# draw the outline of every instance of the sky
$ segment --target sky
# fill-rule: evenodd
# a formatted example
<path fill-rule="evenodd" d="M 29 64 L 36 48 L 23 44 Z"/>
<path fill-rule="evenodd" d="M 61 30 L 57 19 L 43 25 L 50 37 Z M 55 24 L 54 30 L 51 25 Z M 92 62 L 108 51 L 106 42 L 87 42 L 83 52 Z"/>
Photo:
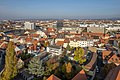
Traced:
<path fill-rule="evenodd" d="M 94 19 L 111 18 L 120 18 L 120 0 L 0 0 L 0 19 Z"/>

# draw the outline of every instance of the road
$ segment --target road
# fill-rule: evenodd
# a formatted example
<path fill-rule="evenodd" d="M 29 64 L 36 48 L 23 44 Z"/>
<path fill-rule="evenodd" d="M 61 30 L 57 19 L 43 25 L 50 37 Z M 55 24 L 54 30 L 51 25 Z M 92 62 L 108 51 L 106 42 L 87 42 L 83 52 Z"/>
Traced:
<path fill-rule="evenodd" d="M 3 70 L 5 62 L 5 58 L 4 51 L 2 50 L 0 50 L 0 72 Z"/>
<path fill-rule="evenodd" d="M 103 65 L 102 56 L 102 52 L 100 51 L 96 53 L 98 54 L 97 61 L 96 73 L 95 77 L 100 80 L 103 80 L 103 77 L 101 75 L 101 68 Z"/>

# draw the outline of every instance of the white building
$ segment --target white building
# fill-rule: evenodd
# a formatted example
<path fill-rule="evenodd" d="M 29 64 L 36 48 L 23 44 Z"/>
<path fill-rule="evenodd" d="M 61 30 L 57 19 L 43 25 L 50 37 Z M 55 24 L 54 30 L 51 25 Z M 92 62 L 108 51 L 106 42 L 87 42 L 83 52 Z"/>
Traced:
<path fill-rule="evenodd" d="M 118 27 L 111 27 L 105 28 L 109 31 L 115 31 L 120 30 L 120 29 L 119 25 Z"/>
<path fill-rule="evenodd" d="M 80 24 L 80 27 L 89 27 L 87 26 L 92 27 L 108 27 L 110 25 L 108 24 L 98 24 L 92 23 L 94 24 Z"/>
<path fill-rule="evenodd" d="M 62 29 L 60 30 L 65 31 L 70 31 L 70 33 L 81 33 L 83 29 L 81 27 L 77 27 L 75 26 L 73 27 L 62 27 Z"/>
<path fill-rule="evenodd" d="M 91 40 L 87 40 L 85 41 L 80 41 L 80 47 L 90 47 L 94 45 L 94 42 Z"/>
<path fill-rule="evenodd" d="M 71 46 L 69 47 L 80 47 L 80 41 L 70 41 L 69 45 Z"/>
<path fill-rule="evenodd" d="M 88 27 L 88 24 L 80 24 L 80 27 Z"/>
<path fill-rule="evenodd" d="M 69 45 L 71 46 L 69 47 L 90 47 L 94 45 L 94 42 L 91 40 L 81 40 L 79 41 L 70 41 Z"/>
<path fill-rule="evenodd" d="M 31 29 L 29 30 L 35 29 L 35 24 L 30 22 L 25 22 L 24 25 L 24 29 Z"/>
<path fill-rule="evenodd" d="M 87 32 L 96 33 L 104 33 L 105 32 L 105 28 L 103 27 L 87 27 Z"/>
<path fill-rule="evenodd" d="M 47 36 L 43 31 L 39 30 L 35 33 L 40 35 L 40 37 L 47 38 Z"/>
<path fill-rule="evenodd" d="M 47 52 L 52 53 L 52 56 L 57 55 L 57 56 L 62 54 L 62 47 L 58 46 L 54 46 L 52 45 L 47 47 Z"/>

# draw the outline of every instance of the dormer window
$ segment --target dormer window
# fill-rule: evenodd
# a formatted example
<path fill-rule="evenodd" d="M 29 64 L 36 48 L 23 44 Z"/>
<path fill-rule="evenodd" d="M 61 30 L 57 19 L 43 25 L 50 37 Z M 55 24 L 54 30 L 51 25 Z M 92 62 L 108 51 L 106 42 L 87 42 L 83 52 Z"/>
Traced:
<path fill-rule="evenodd" d="M 112 60 L 113 61 L 114 61 L 113 57 Z"/>
<path fill-rule="evenodd" d="M 117 63 L 118 61 L 117 57 L 116 59 L 115 59 Z"/>

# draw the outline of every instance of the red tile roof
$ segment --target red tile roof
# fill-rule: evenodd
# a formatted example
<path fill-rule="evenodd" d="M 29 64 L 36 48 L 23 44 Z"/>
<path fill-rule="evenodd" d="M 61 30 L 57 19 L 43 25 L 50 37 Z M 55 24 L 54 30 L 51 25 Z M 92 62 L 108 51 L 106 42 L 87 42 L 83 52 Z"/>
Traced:
<path fill-rule="evenodd" d="M 35 38 L 33 41 L 34 46 L 35 44 L 36 46 L 38 42 Z"/>
<path fill-rule="evenodd" d="M 82 35 L 80 34 L 75 34 L 76 37 L 80 37 Z"/>
<path fill-rule="evenodd" d="M 59 78 L 52 74 L 47 80 L 62 80 L 60 79 Z"/>
<path fill-rule="evenodd" d="M 48 28 L 48 30 L 47 28 L 48 32 L 52 32 L 55 31 L 55 28 Z"/>
<path fill-rule="evenodd" d="M 100 39 L 100 42 L 103 43 L 107 44 L 108 42 L 108 38 L 107 40 L 105 39 Z"/>
<path fill-rule="evenodd" d="M 5 41 L 2 40 L 0 40 L 0 44 L 1 44 Z"/>
<path fill-rule="evenodd" d="M 27 49 L 31 50 L 34 50 L 34 46 L 31 46 Z"/>
<path fill-rule="evenodd" d="M 39 34 L 30 34 L 32 35 L 28 35 L 31 37 L 39 37 Z"/>
<path fill-rule="evenodd" d="M 96 36 L 103 37 L 104 35 L 104 33 L 92 33 L 86 32 L 82 32 L 82 34 L 87 35 Z M 107 34 L 105 34 L 105 36 L 110 36 Z"/>
<path fill-rule="evenodd" d="M 32 42 L 32 38 L 28 37 L 26 38 L 26 42 Z"/>
<path fill-rule="evenodd" d="M 62 46 L 64 43 L 64 41 L 57 41 L 56 45 L 58 46 Z"/>
<path fill-rule="evenodd" d="M 51 38 L 56 38 L 58 36 L 56 35 L 51 35 Z"/>
<path fill-rule="evenodd" d="M 105 80 L 120 80 L 120 64 L 119 66 L 111 70 L 110 71 L 106 77 Z"/>
<path fill-rule="evenodd" d="M 3 35 L 1 34 L 0 34 L 1 37 Z"/>
<path fill-rule="evenodd" d="M 40 38 L 39 41 L 46 41 L 48 39 L 46 38 Z"/>
<path fill-rule="evenodd" d="M 102 58 L 105 59 L 105 57 L 109 55 L 111 52 L 112 51 L 105 50 L 103 51 L 102 52 Z"/>
<path fill-rule="evenodd" d="M 6 49 L 8 45 L 9 44 L 3 43 L 0 45 L 0 48 Z"/>
<path fill-rule="evenodd" d="M 116 37 L 119 38 L 120 38 L 120 34 L 116 34 Z"/>
<path fill-rule="evenodd" d="M 113 62 L 117 64 L 120 64 L 120 58 L 114 54 L 109 60 L 109 62 Z"/>
<path fill-rule="evenodd" d="M 11 33 L 6 36 L 8 36 L 13 38 L 15 35 Z"/>
<path fill-rule="evenodd" d="M 64 41 L 65 43 L 69 43 L 69 39 L 67 37 Z"/>
<path fill-rule="evenodd" d="M 71 80 L 87 80 L 86 74 L 85 74 L 84 70 L 82 70 Z"/>

